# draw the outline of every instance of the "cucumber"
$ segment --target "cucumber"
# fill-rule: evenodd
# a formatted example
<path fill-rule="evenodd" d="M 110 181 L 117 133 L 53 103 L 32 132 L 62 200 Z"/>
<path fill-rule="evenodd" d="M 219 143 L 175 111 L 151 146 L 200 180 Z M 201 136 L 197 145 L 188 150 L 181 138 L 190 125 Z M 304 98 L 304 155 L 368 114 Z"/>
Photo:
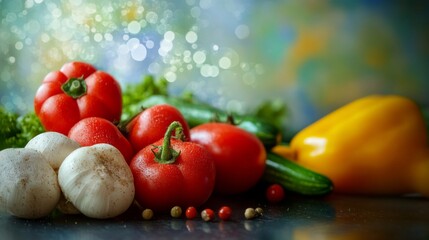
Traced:
<path fill-rule="evenodd" d="M 262 179 L 270 183 L 277 183 L 283 186 L 287 190 L 304 195 L 312 196 L 325 195 L 333 191 L 334 186 L 332 182 L 328 177 L 310 170 L 290 160 L 272 152 L 267 152 L 266 168 Z"/>
<path fill-rule="evenodd" d="M 182 114 L 190 126 L 193 127 L 205 123 L 214 121 L 227 122 L 229 117 L 232 116 L 235 125 L 257 136 L 268 150 L 269 149 L 281 142 L 281 133 L 279 129 L 272 124 L 262 119 L 251 116 L 246 116 L 235 114 L 231 115 L 217 108 L 205 103 L 187 100 L 175 97 L 169 97 L 161 95 L 154 95 L 144 100 L 140 103 L 142 108 L 147 108 L 159 104 L 169 104 L 176 107 Z"/>

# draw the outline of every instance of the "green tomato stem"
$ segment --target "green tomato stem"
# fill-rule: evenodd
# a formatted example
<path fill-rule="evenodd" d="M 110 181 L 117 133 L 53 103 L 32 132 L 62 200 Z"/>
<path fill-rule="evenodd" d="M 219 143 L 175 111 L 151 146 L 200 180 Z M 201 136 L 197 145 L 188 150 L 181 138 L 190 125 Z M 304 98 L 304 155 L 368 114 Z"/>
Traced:
<path fill-rule="evenodd" d="M 86 94 L 87 92 L 87 86 L 84 79 L 82 78 L 71 78 L 61 86 L 61 89 L 68 95 L 75 99 L 76 99 Z"/>
<path fill-rule="evenodd" d="M 117 125 L 118 128 L 123 135 L 127 137 L 129 136 L 131 129 L 132 126 L 129 126 L 131 122 L 137 118 L 145 109 L 146 108 L 142 107 L 141 106 L 140 111 L 139 111 L 135 114 L 129 118 L 118 122 Z"/>
<path fill-rule="evenodd" d="M 167 164 L 174 163 L 179 155 L 180 155 L 180 152 L 178 152 L 171 147 L 171 140 L 173 132 L 175 132 L 175 138 L 180 139 L 184 138 L 183 137 L 183 128 L 179 121 L 173 121 L 168 127 L 163 139 L 163 143 L 162 146 L 155 146 L 155 150 L 157 148 L 160 150 L 156 153 L 153 148 L 152 151 L 155 155 L 155 159 L 158 163 L 162 163 Z"/>

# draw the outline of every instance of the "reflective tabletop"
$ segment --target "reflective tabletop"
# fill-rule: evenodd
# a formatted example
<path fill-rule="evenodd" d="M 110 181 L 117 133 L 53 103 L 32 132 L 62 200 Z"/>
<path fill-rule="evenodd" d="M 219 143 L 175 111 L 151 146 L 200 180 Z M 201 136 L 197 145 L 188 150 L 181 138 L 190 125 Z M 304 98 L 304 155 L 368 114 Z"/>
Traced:
<path fill-rule="evenodd" d="M 210 222 L 204 222 L 200 217 L 190 221 L 185 218 L 174 219 L 167 214 L 158 214 L 151 220 L 143 220 L 141 216 L 141 210 L 133 206 L 124 214 L 113 219 L 103 220 L 91 219 L 81 215 L 58 215 L 36 220 L 29 220 L 19 219 L 4 213 L 0 213 L 0 233 L 1 239 L 221 239 L 372 239 L 429 239 L 429 200 L 417 196 L 395 197 L 373 197 L 332 194 L 324 197 L 309 197 L 289 195 L 279 204 L 270 204 L 251 193 L 239 196 L 229 197 L 214 196 L 204 205 L 215 210 L 224 205 L 230 206 L 233 211 L 232 218 L 228 221 L 223 221 L 218 218 Z M 261 207 L 264 211 L 263 216 L 248 220 L 244 216 L 244 210 L 249 207 Z"/>

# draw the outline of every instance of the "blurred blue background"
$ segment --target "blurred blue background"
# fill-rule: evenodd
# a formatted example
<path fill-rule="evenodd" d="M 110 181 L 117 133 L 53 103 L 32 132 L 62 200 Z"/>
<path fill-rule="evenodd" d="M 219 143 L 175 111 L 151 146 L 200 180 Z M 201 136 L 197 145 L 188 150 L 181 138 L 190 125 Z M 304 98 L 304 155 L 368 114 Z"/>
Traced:
<path fill-rule="evenodd" d="M 9 1 L 0 0 L 1 33 L 0 38 L 0 104 L 11 110 L 23 113 L 33 110 L 33 97 L 44 76 L 49 72 L 58 69 L 66 62 L 78 60 L 88 62 L 111 74 L 124 86 L 129 83 L 140 81 L 144 75 L 151 74 L 157 78 L 164 76 L 169 81 L 171 94 L 180 94 L 184 91 L 191 91 L 199 98 L 221 108 L 245 113 L 266 100 L 279 99 L 288 106 L 290 117 L 286 124 L 295 130 L 300 129 L 338 107 L 355 99 L 373 93 L 392 93 L 407 96 L 424 106 L 429 107 L 429 97 L 427 91 L 429 83 L 429 25 L 427 5 L 416 1 L 385 1 L 381 0 L 349 1 L 308 0 L 290 1 L 187 0 L 183 1 L 141 0 L 120 1 L 80 0 L 47 1 L 41 0 Z"/>

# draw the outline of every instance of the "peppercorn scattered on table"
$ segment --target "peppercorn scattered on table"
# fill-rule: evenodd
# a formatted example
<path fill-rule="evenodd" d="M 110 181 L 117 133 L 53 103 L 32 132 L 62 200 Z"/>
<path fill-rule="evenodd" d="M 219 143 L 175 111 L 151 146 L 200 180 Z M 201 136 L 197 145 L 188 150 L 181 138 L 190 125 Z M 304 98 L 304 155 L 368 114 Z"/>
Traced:
<path fill-rule="evenodd" d="M 167 214 L 161 216 L 154 213 L 150 220 L 143 219 L 140 209 L 132 207 L 125 213 L 113 219 L 105 220 L 99 220 L 85 217 L 81 215 L 61 215 L 35 220 L 25 220 L 16 218 L 4 213 L 0 213 L 0 236 L 4 239 L 223 239 L 360 239 L 368 237 L 372 239 L 429 239 L 429 209 L 427 200 L 417 196 L 397 197 L 373 197 L 350 195 L 343 195 L 334 193 L 320 198 L 309 198 L 288 193 L 287 197 L 281 202 L 277 204 L 268 204 L 252 194 L 232 197 L 216 197 L 210 200 L 205 206 L 198 208 L 198 213 L 210 206 L 216 213 L 224 205 L 229 206 L 232 211 L 229 220 L 224 221 L 217 216 L 211 221 L 206 222 L 199 215 L 190 221 L 183 213 L 181 218 L 174 218 Z M 244 214 L 247 208 L 260 208 L 264 210 L 262 216 L 246 219 Z"/>

